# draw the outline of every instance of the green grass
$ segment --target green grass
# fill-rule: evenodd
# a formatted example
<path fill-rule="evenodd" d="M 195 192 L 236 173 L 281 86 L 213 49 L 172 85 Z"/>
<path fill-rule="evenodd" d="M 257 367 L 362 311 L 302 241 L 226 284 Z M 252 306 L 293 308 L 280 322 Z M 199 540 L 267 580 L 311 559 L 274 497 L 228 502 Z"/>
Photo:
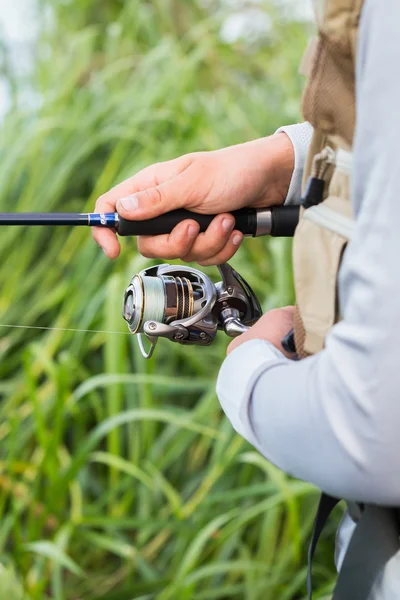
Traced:
<path fill-rule="evenodd" d="M 305 597 L 305 556 L 317 494 L 311 486 L 292 480 L 277 470 L 235 434 L 220 408 L 213 388 L 228 340 L 221 338 L 210 349 L 187 348 L 161 341 L 152 362 L 142 360 L 134 339 L 130 336 L 0 328 L 0 591 L 6 600 L 207 600 L 293 600 Z M 305 25 L 284 21 L 269 5 L 265 6 L 274 26 L 264 40 L 224 44 L 218 34 L 223 11 L 207 11 L 200 2 L 74 0 L 67 4 L 42 0 L 41 35 L 34 59 L 34 71 L 28 82 L 14 81 L 15 104 L 2 125 L 0 144 L 0 202 L 2 211 L 91 210 L 97 197 L 116 183 L 149 164 L 196 150 L 214 149 L 271 133 L 278 125 L 298 119 L 302 83 L 296 70 L 307 35 Z M 0 324 L 127 331 L 121 316 L 122 294 L 132 275 L 150 263 L 137 253 L 134 241 L 124 241 L 122 257 L 111 265 L 85 230 L 8 229 L 0 232 Z M 232 262 L 258 293 L 265 309 L 293 301 L 288 242 L 249 239 Z M 331 547 L 321 549 L 314 572 L 326 595 L 332 587 Z M 17 92 L 28 84 L 32 98 L 25 104 Z"/>

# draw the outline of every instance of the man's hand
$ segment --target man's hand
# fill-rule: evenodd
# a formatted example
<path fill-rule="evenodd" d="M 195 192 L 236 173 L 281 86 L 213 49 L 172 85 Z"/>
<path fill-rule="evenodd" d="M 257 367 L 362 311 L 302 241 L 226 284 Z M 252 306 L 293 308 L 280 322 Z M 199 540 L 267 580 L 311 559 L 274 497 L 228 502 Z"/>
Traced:
<path fill-rule="evenodd" d="M 149 219 L 178 208 L 184 208 L 201 214 L 218 214 L 205 233 L 199 234 L 199 226 L 194 220 L 187 220 L 177 225 L 169 235 L 139 236 L 138 249 L 145 257 L 171 260 L 179 258 L 186 262 L 196 261 L 203 266 L 218 264 L 228 261 L 236 252 L 243 238 L 243 233 L 234 230 L 234 218 L 226 213 L 245 207 L 264 207 L 283 203 L 287 194 L 294 166 L 294 151 L 291 141 L 284 132 L 269 137 L 211 152 L 202 152 L 186 155 L 171 161 L 155 164 L 141 171 L 100 197 L 96 204 L 96 212 L 117 212 L 127 220 L 140 220 Z M 111 259 L 119 256 L 120 248 L 116 235 L 110 230 L 93 227 L 93 237 Z"/>
<path fill-rule="evenodd" d="M 283 308 L 271 310 L 260 318 L 254 326 L 250 330 L 236 338 L 229 344 L 227 351 L 227 355 L 242 344 L 253 339 L 262 339 L 268 341 L 289 358 L 294 357 L 285 352 L 281 344 L 282 339 L 293 329 L 293 320 L 295 307 L 289 306 Z"/>

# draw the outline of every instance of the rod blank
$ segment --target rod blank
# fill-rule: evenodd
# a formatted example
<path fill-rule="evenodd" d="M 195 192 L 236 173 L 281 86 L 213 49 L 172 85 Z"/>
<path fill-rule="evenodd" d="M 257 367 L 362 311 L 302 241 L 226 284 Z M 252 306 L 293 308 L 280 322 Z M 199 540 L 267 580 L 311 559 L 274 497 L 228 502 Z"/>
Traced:
<path fill-rule="evenodd" d="M 88 214 L 78 213 L 0 213 L 0 226 L 89 226 L 89 221 Z"/>
<path fill-rule="evenodd" d="M 126 220 L 116 213 L 0 213 L 0 226 L 94 226 L 115 229 L 119 236 L 157 235 L 170 233 L 175 226 L 181 222 L 188 219 L 194 220 L 199 224 L 201 233 L 205 231 L 211 222 L 217 215 L 203 215 L 182 209 L 178 209 L 164 214 L 152 219 L 137 221 Z M 235 228 L 247 236 L 268 235 L 279 237 L 293 237 L 299 218 L 299 207 L 291 207 L 279 206 L 260 210 L 248 208 L 235 211 L 231 213 L 235 218 Z"/>

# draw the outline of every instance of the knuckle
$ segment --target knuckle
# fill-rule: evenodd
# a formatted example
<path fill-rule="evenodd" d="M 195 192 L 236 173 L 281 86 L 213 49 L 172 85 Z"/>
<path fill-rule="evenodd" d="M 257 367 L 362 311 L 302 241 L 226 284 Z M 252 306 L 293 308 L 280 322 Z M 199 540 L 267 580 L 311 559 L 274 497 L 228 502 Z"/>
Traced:
<path fill-rule="evenodd" d="M 110 189 L 110 191 L 103 194 L 96 200 L 95 207 L 95 211 L 98 212 L 107 212 L 105 211 L 110 210 L 114 207 L 115 208 L 116 203 L 116 199 L 112 195 Z"/>
<path fill-rule="evenodd" d="M 167 260 L 174 260 L 179 259 L 182 253 L 176 246 L 172 246 L 174 247 L 167 248 L 162 254 L 162 258 L 166 259 Z"/>
<path fill-rule="evenodd" d="M 138 249 L 140 253 L 143 257 L 151 259 L 151 258 L 155 258 L 155 256 L 153 251 L 150 247 L 145 244 L 139 242 L 138 245 Z"/>
<path fill-rule="evenodd" d="M 176 245 L 172 245 L 170 246 L 166 246 L 157 256 L 166 260 L 175 260 L 180 258 L 181 253 Z"/>
<path fill-rule="evenodd" d="M 199 262 L 208 262 L 213 261 L 217 258 L 218 258 L 225 255 L 224 254 L 221 250 L 220 248 L 216 248 L 208 247 L 207 249 L 202 252 L 197 253 L 197 258 Z"/>
<path fill-rule="evenodd" d="M 206 258 L 210 256 L 218 254 L 221 252 L 223 252 L 226 247 L 229 240 L 229 234 L 223 236 L 219 233 L 214 233 L 208 237 L 205 241 L 207 245 L 204 248 L 205 255 Z"/>
<path fill-rule="evenodd" d="M 139 250 L 141 254 L 144 258 L 146 258 L 150 259 L 155 258 L 155 255 L 150 251 L 145 251 Z"/>
<path fill-rule="evenodd" d="M 211 250 L 210 250 L 206 252 L 198 252 L 196 255 L 196 256 L 195 260 L 200 264 L 203 262 L 209 261 L 215 254 L 216 253 Z"/>
<path fill-rule="evenodd" d="M 173 255 L 173 259 L 178 259 L 184 260 L 182 257 L 187 255 L 189 253 L 191 246 L 190 240 L 186 238 L 187 237 L 179 232 L 174 235 L 172 234 L 168 244 L 167 249 L 169 255 Z M 186 229 L 184 229 L 184 233 L 186 233 Z"/>
<path fill-rule="evenodd" d="M 187 259 L 188 254 L 188 250 L 187 247 L 183 247 L 181 248 L 177 248 L 175 253 L 177 258 L 185 262 L 191 262 L 191 261 Z"/>
<path fill-rule="evenodd" d="M 153 187 L 155 188 L 146 189 L 144 193 L 150 204 L 155 205 L 161 204 L 163 200 L 163 198 L 161 192 L 158 187 Z"/>
<path fill-rule="evenodd" d="M 195 152 L 191 152 L 193 153 L 188 153 L 176 159 L 177 174 L 179 174 L 183 172 L 195 163 L 197 157 L 199 153 Z"/>
<path fill-rule="evenodd" d="M 221 244 L 216 242 L 216 240 L 207 240 L 205 237 L 202 244 L 199 243 L 195 251 L 196 255 L 196 259 L 199 261 L 207 260 L 216 255 L 221 251 Z"/>
<path fill-rule="evenodd" d="M 102 207 L 105 203 L 104 195 L 101 195 L 96 201 L 95 205 L 95 209 L 98 210 Z"/>
<path fill-rule="evenodd" d="M 188 239 L 185 237 L 181 242 L 179 245 L 180 255 L 181 256 L 185 256 L 192 255 L 195 251 L 193 247 L 195 242 L 196 241 L 192 239 Z"/>

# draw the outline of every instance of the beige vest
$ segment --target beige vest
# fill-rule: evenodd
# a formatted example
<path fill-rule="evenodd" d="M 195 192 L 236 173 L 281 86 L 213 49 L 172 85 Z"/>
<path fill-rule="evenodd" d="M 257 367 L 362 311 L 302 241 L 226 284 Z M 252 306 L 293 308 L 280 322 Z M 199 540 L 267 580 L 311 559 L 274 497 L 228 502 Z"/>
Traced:
<path fill-rule="evenodd" d="M 350 195 L 351 155 L 356 117 L 355 98 L 355 66 L 359 20 L 364 0 L 314 0 L 319 36 L 305 55 L 305 65 L 309 79 L 303 102 L 304 118 L 313 125 L 315 130 L 307 163 L 305 182 L 310 175 L 325 181 L 323 200 L 319 205 L 301 211 L 301 218 L 295 234 L 293 252 L 296 299 L 298 309 L 295 318 L 295 338 L 297 351 L 300 357 L 316 353 L 324 347 L 325 338 L 329 330 L 340 318 L 337 295 L 337 277 L 342 256 L 353 229 Z"/>

